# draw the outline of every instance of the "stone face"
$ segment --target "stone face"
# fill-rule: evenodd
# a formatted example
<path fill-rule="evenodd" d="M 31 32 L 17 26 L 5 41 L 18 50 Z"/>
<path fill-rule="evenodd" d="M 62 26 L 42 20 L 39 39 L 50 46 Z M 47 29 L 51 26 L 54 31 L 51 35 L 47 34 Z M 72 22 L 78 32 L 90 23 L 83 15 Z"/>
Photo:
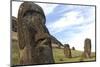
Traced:
<path fill-rule="evenodd" d="M 71 58 L 72 56 L 71 54 L 71 50 L 69 44 L 65 44 L 64 47 L 64 54 L 66 58 Z"/>
<path fill-rule="evenodd" d="M 12 17 L 12 31 L 17 32 L 17 18 L 13 16 Z"/>
<path fill-rule="evenodd" d="M 41 64 L 50 63 L 54 63 L 53 55 L 52 50 L 50 36 L 49 32 L 45 25 L 45 21 L 46 21 L 45 15 L 41 7 L 36 4 L 32 2 L 25 2 L 23 3 L 22 3 L 19 9 L 18 14 L 18 39 L 20 51 L 20 63 L 21 65 L 32 64 Z"/>
<path fill-rule="evenodd" d="M 84 47 L 84 57 L 86 58 L 90 58 L 91 56 L 91 40 L 87 38 L 86 40 L 85 38 Z"/>

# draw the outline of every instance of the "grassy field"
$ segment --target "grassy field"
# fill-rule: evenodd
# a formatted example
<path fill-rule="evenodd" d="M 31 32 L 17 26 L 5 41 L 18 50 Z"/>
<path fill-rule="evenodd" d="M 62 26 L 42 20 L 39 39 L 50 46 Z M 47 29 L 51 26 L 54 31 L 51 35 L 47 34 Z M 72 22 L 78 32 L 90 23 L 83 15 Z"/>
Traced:
<path fill-rule="evenodd" d="M 68 62 L 78 62 L 82 61 L 80 62 L 85 61 L 95 61 L 96 60 L 95 57 L 95 53 L 92 52 L 91 56 L 92 57 L 88 59 L 82 58 L 82 53 L 84 52 L 76 50 L 71 50 L 72 56 L 72 58 L 67 58 L 64 56 L 64 52 L 63 49 L 55 48 L 53 48 L 53 54 L 55 61 L 55 63 L 59 63 Z"/>
<path fill-rule="evenodd" d="M 62 63 L 67 62 L 65 63 L 70 62 L 74 62 L 87 61 L 95 61 L 96 60 L 95 57 L 95 53 L 92 52 L 91 56 L 93 56 L 91 58 L 87 59 L 83 59 L 81 56 L 83 52 L 75 50 L 71 50 L 72 56 L 72 58 L 65 58 L 64 54 L 63 49 L 55 48 L 53 48 L 53 54 L 55 62 L 56 63 Z M 17 45 L 17 41 L 15 40 L 13 40 L 12 45 L 12 60 L 13 64 L 18 64 L 18 63 L 19 59 L 18 61 L 19 57 L 19 50 Z"/>

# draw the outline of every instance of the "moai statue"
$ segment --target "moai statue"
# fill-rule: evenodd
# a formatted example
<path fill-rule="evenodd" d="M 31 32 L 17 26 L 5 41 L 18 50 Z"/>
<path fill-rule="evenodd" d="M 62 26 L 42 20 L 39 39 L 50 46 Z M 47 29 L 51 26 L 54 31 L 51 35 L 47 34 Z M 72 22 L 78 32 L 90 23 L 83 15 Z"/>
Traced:
<path fill-rule="evenodd" d="M 72 50 L 75 50 L 75 47 L 72 47 Z"/>
<path fill-rule="evenodd" d="M 85 38 L 84 47 L 84 53 L 83 53 L 85 58 L 90 58 L 91 56 L 91 40 L 87 38 L 86 40 Z"/>
<path fill-rule="evenodd" d="M 50 35 L 48 30 L 45 25 L 46 20 L 45 15 L 41 7 L 38 5 L 32 2 L 25 2 L 23 3 L 22 3 L 19 9 L 18 14 L 18 37 L 20 52 L 20 61 L 19 61 L 21 65 L 32 64 L 41 64 L 50 63 L 54 63 L 53 55 L 52 50 L 50 36 L 48 35 Z"/>
<path fill-rule="evenodd" d="M 65 44 L 64 47 L 64 54 L 66 58 L 71 58 L 72 56 L 71 54 L 71 50 L 69 44 Z"/>
<path fill-rule="evenodd" d="M 13 16 L 12 17 L 12 24 L 11 22 L 12 26 L 12 31 L 17 32 L 17 18 Z"/>

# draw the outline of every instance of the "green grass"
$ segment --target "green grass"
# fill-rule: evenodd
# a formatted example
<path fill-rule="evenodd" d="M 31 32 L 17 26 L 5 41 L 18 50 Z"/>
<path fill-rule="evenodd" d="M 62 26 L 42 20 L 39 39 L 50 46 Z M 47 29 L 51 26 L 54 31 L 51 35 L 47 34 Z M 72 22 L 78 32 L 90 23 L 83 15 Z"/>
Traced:
<path fill-rule="evenodd" d="M 63 49 L 55 48 L 53 48 L 53 56 L 56 64 L 57 63 L 70 62 L 74 62 L 87 61 L 92 61 L 96 60 L 95 57 L 95 53 L 92 52 L 91 56 L 93 56 L 91 58 L 87 59 L 83 59 L 81 56 L 83 52 L 81 51 L 75 50 L 71 50 L 72 56 L 72 58 L 65 58 Z M 18 45 L 16 40 L 13 40 L 12 45 L 12 60 L 13 64 L 18 64 L 19 58 L 19 52 Z"/>
<path fill-rule="evenodd" d="M 18 64 L 19 58 L 19 50 L 18 45 L 16 40 L 13 40 L 12 45 L 12 52 L 11 50 L 12 54 L 12 64 Z"/>
<path fill-rule="evenodd" d="M 74 62 L 87 61 L 92 61 L 96 60 L 95 57 L 95 53 L 92 53 L 91 55 L 92 57 L 88 59 L 85 59 L 84 57 L 84 59 L 81 57 L 83 52 L 81 51 L 75 50 L 71 50 L 72 56 L 72 58 L 67 58 L 64 56 L 64 52 L 63 49 L 55 48 L 53 48 L 53 54 L 55 61 L 55 63 L 59 63 L 68 62 Z"/>

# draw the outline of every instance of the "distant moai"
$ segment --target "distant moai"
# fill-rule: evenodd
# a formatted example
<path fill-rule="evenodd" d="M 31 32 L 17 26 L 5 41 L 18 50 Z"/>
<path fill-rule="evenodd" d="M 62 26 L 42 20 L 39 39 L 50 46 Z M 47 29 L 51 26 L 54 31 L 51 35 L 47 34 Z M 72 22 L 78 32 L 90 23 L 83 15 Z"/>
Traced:
<path fill-rule="evenodd" d="M 26 2 L 22 3 L 19 9 L 18 14 L 18 25 L 17 23 L 18 27 L 18 40 L 20 51 L 20 56 L 19 60 L 21 61 L 19 61 L 21 65 L 34 64 L 41 64 L 50 63 L 54 63 L 53 55 L 52 50 L 51 41 L 49 35 L 50 35 L 48 30 L 45 25 L 46 20 L 45 15 L 41 7 L 38 5 L 32 2 Z"/>
<path fill-rule="evenodd" d="M 91 40 L 87 38 L 86 37 L 84 44 L 84 51 L 83 56 L 86 58 L 90 58 L 91 56 Z"/>
<path fill-rule="evenodd" d="M 72 47 L 72 50 L 75 50 L 75 47 Z"/>
<path fill-rule="evenodd" d="M 64 54 L 66 58 L 71 58 L 72 56 L 71 54 L 71 50 L 69 44 L 65 44 L 64 47 Z"/>
<path fill-rule="evenodd" d="M 12 26 L 12 31 L 17 32 L 17 18 L 13 16 L 12 17 L 12 24 L 11 22 Z"/>

